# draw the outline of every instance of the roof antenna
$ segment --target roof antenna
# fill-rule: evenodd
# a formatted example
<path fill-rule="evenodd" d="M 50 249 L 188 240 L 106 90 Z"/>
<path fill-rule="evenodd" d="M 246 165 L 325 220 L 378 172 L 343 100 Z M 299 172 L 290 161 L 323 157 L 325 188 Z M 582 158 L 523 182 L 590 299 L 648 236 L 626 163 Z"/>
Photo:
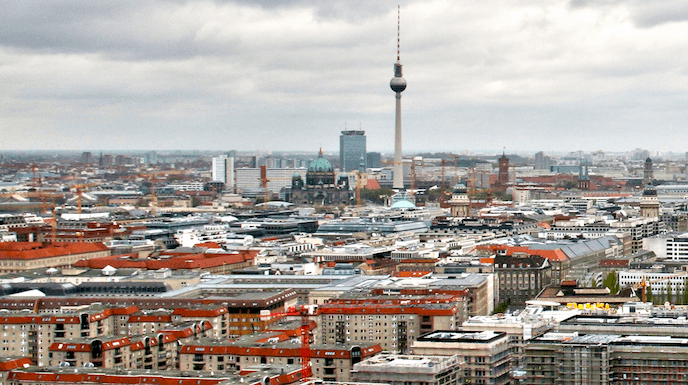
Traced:
<path fill-rule="evenodd" d="M 400 62 L 400 5 L 398 5 L 398 20 L 397 47 L 397 62 Z"/>

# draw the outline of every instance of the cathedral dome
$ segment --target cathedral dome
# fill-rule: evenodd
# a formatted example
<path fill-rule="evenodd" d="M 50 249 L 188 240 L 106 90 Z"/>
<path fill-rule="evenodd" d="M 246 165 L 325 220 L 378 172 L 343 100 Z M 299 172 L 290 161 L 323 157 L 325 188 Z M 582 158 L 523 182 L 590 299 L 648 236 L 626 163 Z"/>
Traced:
<path fill-rule="evenodd" d="M 312 161 L 308 169 L 308 172 L 334 172 L 333 168 L 330 162 L 322 156 L 322 151 L 320 151 L 318 158 Z"/>
<path fill-rule="evenodd" d="M 657 196 L 657 192 L 655 187 L 653 185 L 649 184 L 644 188 L 642 195 L 643 196 Z"/>
<path fill-rule="evenodd" d="M 455 184 L 453 192 L 456 193 L 466 193 L 467 191 L 467 189 L 465 185 L 460 183 L 456 185 Z"/>

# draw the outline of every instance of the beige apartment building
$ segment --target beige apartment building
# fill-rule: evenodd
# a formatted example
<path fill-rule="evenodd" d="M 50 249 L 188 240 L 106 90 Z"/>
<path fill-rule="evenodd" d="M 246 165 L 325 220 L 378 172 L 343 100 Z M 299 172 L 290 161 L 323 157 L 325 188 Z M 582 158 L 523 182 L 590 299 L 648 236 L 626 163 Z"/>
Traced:
<path fill-rule="evenodd" d="M 279 367 L 286 365 L 301 365 L 301 358 L 300 339 L 296 337 L 290 337 L 285 333 L 262 333 L 243 337 L 235 341 L 227 341 L 212 339 L 201 339 L 188 344 L 181 347 L 179 358 L 179 370 L 209 372 L 242 370 L 254 365 L 267 365 Z M 366 343 L 354 345 L 314 344 L 310 345 L 310 354 L 311 368 L 313 376 L 327 381 L 351 381 L 350 373 L 354 364 L 364 359 L 380 353 L 382 348 L 375 344 Z"/>
<path fill-rule="evenodd" d="M 405 353 L 418 336 L 438 329 L 455 330 L 462 322 L 460 305 L 455 303 L 379 304 L 355 304 L 335 303 L 322 305 L 318 308 L 320 341 L 327 344 L 353 344 L 368 343 L 379 344 L 384 350 Z"/>
<path fill-rule="evenodd" d="M 489 385 L 501 385 L 510 383 L 509 371 L 511 360 L 509 340 L 506 333 L 489 331 L 479 332 L 467 332 L 448 330 L 440 330 L 419 337 L 412 345 L 413 354 L 424 355 L 441 355 L 445 356 L 458 355 L 465 363 L 463 376 L 466 381 Z"/>

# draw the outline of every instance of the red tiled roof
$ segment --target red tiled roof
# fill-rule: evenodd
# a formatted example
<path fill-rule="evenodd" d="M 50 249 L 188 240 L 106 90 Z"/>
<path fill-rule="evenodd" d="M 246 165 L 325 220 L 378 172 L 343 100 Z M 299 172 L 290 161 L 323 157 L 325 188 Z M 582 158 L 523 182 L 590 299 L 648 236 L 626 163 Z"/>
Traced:
<path fill-rule="evenodd" d="M 0 371 L 8 371 L 12 369 L 25 367 L 31 365 L 32 363 L 31 359 L 28 357 L 24 357 L 15 359 L 7 361 L 1 362 L 0 363 Z"/>
<path fill-rule="evenodd" d="M 399 260 L 399 264 L 433 264 L 433 265 L 437 263 L 437 259 L 419 258 L 417 259 L 404 259 L 400 261 Z"/>
<path fill-rule="evenodd" d="M 524 253 L 528 255 L 537 255 L 542 257 L 551 261 L 565 261 L 569 259 L 561 249 L 547 250 L 531 249 L 525 246 L 492 245 L 478 245 L 475 249 L 490 251 L 494 253 L 498 251 L 506 251 L 506 256 L 511 256 L 515 253 Z"/>
<path fill-rule="evenodd" d="M 109 250 L 103 243 L 49 243 L 45 244 L 37 242 L 2 242 L 0 245 L 0 259 L 23 260 L 49 258 L 67 255 L 83 254 L 88 253 L 107 251 Z"/>
<path fill-rule="evenodd" d="M 223 306 L 219 305 L 214 308 L 205 309 L 183 308 L 175 308 L 172 314 L 174 315 L 178 315 L 182 317 L 215 317 L 228 312 L 227 308 Z"/>
<path fill-rule="evenodd" d="M 79 324 L 80 322 L 79 317 L 67 317 L 45 316 L 0 316 L 0 324 Z"/>
<path fill-rule="evenodd" d="M 54 342 L 56 343 L 51 344 L 49 348 L 50 351 L 57 351 L 80 352 L 90 352 L 91 348 L 90 344 L 83 343 Z M 125 337 L 119 339 L 103 342 L 102 347 L 102 351 L 110 350 L 121 347 L 131 345 L 130 339 Z"/>
<path fill-rule="evenodd" d="M 198 247 L 211 248 L 218 249 L 222 247 L 217 243 L 215 242 L 202 242 L 204 243 L 199 243 L 194 245 L 194 247 Z"/>
<path fill-rule="evenodd" d="M 168 323 L 172 321 L 171 315 L 147 315 L 134 315 L 130 316 L 129 321 L 130 323 L 137 322 L 166 322 Z"/>
<path fill-rule="evenodd" d="M 630 263 L 630 260 L 626 259 L 607 259 L 600 261 L 599 266 L 602 267 L 628 267 Z"/>
<path fill-rule="evenodd" d="M 207 346 L 195 344 L 181 346 L 180 354 L 202 354 L 225 355 L 250 356 L 266 356 L 299 357 L 301 353 L 299 345 L 297 345 L 293 348 L 265 347 L 260 346 L 251 347 L 231 345 L 211 346 Z M 346 349 L 311 349 L 310 354 L 310 358 L 350 358 L 350 351 Z M 374 345 L 360 350 L 363 358 L 372 356 L 382 351 L 382 348 L 378 345 Z"/>
<path fill-rule="evenodd" d="M 376 179 L 367 179 L 366 185 L 365 188 L 368 189 L 372 189 L 374 190 L 381 189 L 381 187 L 379 183 Z"/>
<path fill-rule="evenodd" d="M 257 252 L 253 250 L 243 250 L 236 253 L 212 253 L 190 254 L 182 254 L 164 253 L 170 258 L 150 259 L 136 259 L 125 257 L 124 258 L 120 255 L 89 259 L 77 262 L 74 266 L 101 269 L 109 265 L 117 269 L 128 268 L 135 268 L 151 270 L 156 270 L 164 268 L 175 270 L 190 269 L 206 269 L 221 266 L 239 264 L 252 260 Z"/>
<path fill-rule="evenodd" d="M 458 307 L 454 306 L 446 309 L 437 309 L 430 307 L 426 307 L 422 305 L 385 305 L 381 304 L 367 305 L 359 304 L 355 305 L 345 304 L 332 304 L 329 303 L 318 306 L 318 312 L 322 314 L 367 314 L 371 315 L 388 314 L 401 314 L 434 315 L 455 315 L 458 311 Z"/>
<path fill-rule="evenodd" d="M 397 272 L 394 272 L 393 275 L 395 277 L 421 277 L 429 274 L 432 272 L 426 271 L 401 271 Z"/>
<path fill-rule="evenodd" d="M 132 384 L 173 385 L 215 385 L 228 379 L 229 378 L 173 377 L 166 377 L 162 375 L 148 375 L 150 374 L 132 375 L 96 373 L 68 373 L 36 372 L 13 371 L 8 374 L 8 379 L 25 383 L 65 383 L 69 384 L 84 383 L 109 384 L 121 384 L 125 385 Z M 245 385 L 253 385 L 248 383 Z"/>

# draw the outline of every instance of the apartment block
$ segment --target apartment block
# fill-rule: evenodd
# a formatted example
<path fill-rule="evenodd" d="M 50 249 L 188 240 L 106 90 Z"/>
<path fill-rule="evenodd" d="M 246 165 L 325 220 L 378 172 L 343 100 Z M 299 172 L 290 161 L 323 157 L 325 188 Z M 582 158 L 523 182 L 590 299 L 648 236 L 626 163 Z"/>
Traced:
<path fill-rule="evenodd" d="M 489 331 L 477 332 L 468 332 L 448 330 L 438 330 L 419 337 L 412 345 L 413 354 L 425 356 L 449 356 L 456 355 L 465 363 L 463 372 L 464 382 L 493 385 L 510 383 L 509 371 L 511 364 L 510 344 L 506 333 Z"/>
<path fill-rule="evenodd" d="M 211 372 L 226 371 L 242 371 L 254 365 L 269 365 L 275 367 L 301 364 L 301 345 L 300 336 L 296 333 L 267 332 L 246 336 L 232 341 L 213 339 L 200 339 L 181 347 L 179 358 L 180 370 L 191 371 Z M 354 364 L 362 360 L 378 354 L 382 351 L 380 345 L 369 343 L 361 344 L 310 344 L 310 351 L 311 370 L 314 377 L 321 378 L 325 381 L 351 381 L 350 374 Z"/>
<path fill-rule="evenodd" d="M 438 329 L 455 329 L 462 323 L 461 305 L 454 303 L 415 303 L 410 300 L 406 302 L 402 301 L 395 304 L 377 303 L 358 304 L 336 303 L 327 303 L 318 307 L 320 340 L 324 343 L 339 344 L 347 344 L 370 343 L 379 344 L 384 350 L 407 353 L 411 345 L 420 335 Z"/>
<path fill-rule="evenodd" d="M 668 336 L 623 336 L 616 334 L 597 334 L 579 335 L 575 333 L 549 333 L 532 340 L 526 350 L 526 384 L 631 384 L 635 385 L 671 383 L 676 384 L 688 382 L 688 339 Z"/>
<path fill-rule="evenodd" d="M 446 385 L 463 383 L 463 363 L 459 356 L 433 356 L 382 354 L 363 361 L 354 365 L 352 376 L 353 380 L 359 382 L 384 383 L 391 385 Z"/>
<path fill-rule="evenodd" d="M 46 385 L 69 384 L 99 385 L 104 384 L 146 384 L 169 385 L 261 385 L 272 384 L 287 385 L 300 383 L 300 368 L 295 365 L 289 366 L 276 367 L 265 365 L 256 365 L 240 373 L 225 372 L 205 373 L 187 372 L 176 370 L 127 370 L 84 367 L 75 368 L 71 367 L 55 367 L 43 368 L 31 367 L 14 369 L 8 371 L 6 385 Z"/>

